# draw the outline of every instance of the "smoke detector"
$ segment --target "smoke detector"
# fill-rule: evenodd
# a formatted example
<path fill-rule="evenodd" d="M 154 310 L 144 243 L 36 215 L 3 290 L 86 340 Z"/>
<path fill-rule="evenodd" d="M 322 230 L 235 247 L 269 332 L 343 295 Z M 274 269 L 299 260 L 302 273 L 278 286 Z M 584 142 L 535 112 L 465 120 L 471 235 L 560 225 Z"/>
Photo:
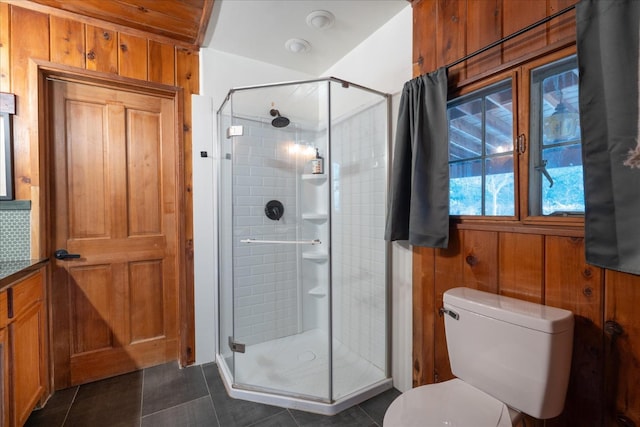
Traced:
<path fill-rule="evenodd" d="M 335 17 L 331 12 L 323 10 L 317 10 L 310 13 L 306 18 L 306 22 L 309 27 L 320 30 L 324 30 L 328 29 L 332 27 L 335 21 Z"/>
<path fill-rule="evenodd" d="M 311 47 L 310 43 L 302 39 L 295 38 L 285 41 L 285 48 L 289 51 L 296 54 L 300 54 L 310 51 Z"/>

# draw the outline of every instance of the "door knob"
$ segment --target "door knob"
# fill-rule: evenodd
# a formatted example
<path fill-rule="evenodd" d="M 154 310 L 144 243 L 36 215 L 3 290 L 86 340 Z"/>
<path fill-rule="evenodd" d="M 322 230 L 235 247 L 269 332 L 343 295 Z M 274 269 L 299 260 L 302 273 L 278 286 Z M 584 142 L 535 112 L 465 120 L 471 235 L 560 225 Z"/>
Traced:
<path fill-rule="evenodd" d="M 55 258 L 59 260 L 74 259 L 80 258 L 82 256 L 79 254 L 72 254 L 68 253 L 68 251 L 64 249 L 57 249 L 54 254 Z"/>

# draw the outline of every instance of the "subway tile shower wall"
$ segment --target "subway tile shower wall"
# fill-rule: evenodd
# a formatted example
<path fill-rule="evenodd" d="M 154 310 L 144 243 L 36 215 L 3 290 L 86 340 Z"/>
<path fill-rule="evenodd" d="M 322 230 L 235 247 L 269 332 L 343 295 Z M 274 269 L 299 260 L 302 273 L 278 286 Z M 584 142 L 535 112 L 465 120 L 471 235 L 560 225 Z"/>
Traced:
<path fill-rule="evenodd" d="M 308 289 L 327 277 L 307 277 L 316 270 L 308 268 L 311 263 L 300 260 L 298 250 L 310 250 L 296 245 L 257 245 L 239 243 L 244 238 L 286 240 L 311 239 L 313 227 L 301 220 L 301 212 L 308 208 L 299 204 L 307 199 L 309 187 L 301 183 L 301 175 L 310 173 L 309 162 L 311 158 L 291 152 L 290 147 L 295 141 L 302 146 L 319 147 L 322 155 L 326 156 L 327 130 L 297 131 L 293 124 L 284 131 L 275 129 L 269 124 L 245 120 L 245 136 L 234 141 L 234 244 L 236 340 L 248 345 L 289 335 L 314 327 L 325 328 L 328 312 L 327 299 L 308 298 Z M 383 102 L 334 121 L 332 131 L 331 162 L 325 163 L 325 173 L 331 172 L 331 251 L 333 336 L 354 352 L 384 370 L 386 345 L 385 296 L 386 291 L 384 225 L 386 210 L 387 141 L 386 106 Z M 285 214 L 280 221 L 269 220 L 264 213 L 264 205 L 271 199 L 281 200 L 285 207 Z M 309 302 L 323 302 L 318 305 Z"/>
<path fill-rule="evenodd" d="M 298 223 L 297 189 L 298 165 L 289 148 L 296 135 L 295 129 L 281 131 L 266 123 L 242 119 L 238 124 L 244 125 L 244 136 L 234 141 L 233 164 L 234 229 L 233 244 L 234 254 L 235 310 L 235 340 L 249 345 L 290 335 L 298 332 L 298 287 L 296 245 L 252 244 L 241 243 L 240 240 L 248 238 L 267 240 L 295 240 Z M 263 208 L 269 200 L 279 200 L 284 206 L 284 216 L 279 220 L 268 219 Z"/>
<path fill-rule="evenodd" d="M 382 102 L 334 124 L 332 134 L 332 162 L 339 165 L 339 196 L 335 194 L 332 209 L 332 274 L 334 326 L 334 337 L 349 347 L 351 351 L 370 361 L 380 369 L 385 369 L 386 325 L 385 293 L 386 293 L 384 228 L 386 211 L 387 153 L 386 103 Z"/>
<path fill-rule="evenodd" d="M 0 261 L 26 260 L 30 258 L 30 210 L 15 209 L 5 210 L 0 207 Z"/>

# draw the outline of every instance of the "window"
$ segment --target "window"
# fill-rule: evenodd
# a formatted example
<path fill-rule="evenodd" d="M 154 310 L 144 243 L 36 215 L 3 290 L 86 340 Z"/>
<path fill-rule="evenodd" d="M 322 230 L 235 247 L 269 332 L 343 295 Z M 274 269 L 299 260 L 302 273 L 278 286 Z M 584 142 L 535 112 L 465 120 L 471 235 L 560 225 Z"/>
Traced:
<path fill-rule="evenodd" d="M 584 198 L 578 96 L 578 73 L 577 58 L 573 56 L 556 62 L 536 68 L 531 71 L 531 82 L 530 137 L 531 143 L 529 188 L 529 215 L 559 215 L 584 214 Z"/>
<path fill-rule="evenodd" d="M 584 210 L 584 200 L 578 94 L 578 69 L 576 55 L 570 49 L 530 62 L 491 77 L 489 83 L 476 82 L 459 90 L 462 95 L 448 102 L 450 190 L 450 215 L 494 217 L 498 219 L 521 219 L 530 222 L 557 222 L 559 217 L 582 217 Z"/>
<path fill-rule="evenodd" d="M 512 85 L 511 78 L 497 84 L 452 101 L 448 106 L 449 139 L 450 195 L 450 215 L 476 215 L 513 216 L 515 211 L 513 133 L 513 112 Z"/>

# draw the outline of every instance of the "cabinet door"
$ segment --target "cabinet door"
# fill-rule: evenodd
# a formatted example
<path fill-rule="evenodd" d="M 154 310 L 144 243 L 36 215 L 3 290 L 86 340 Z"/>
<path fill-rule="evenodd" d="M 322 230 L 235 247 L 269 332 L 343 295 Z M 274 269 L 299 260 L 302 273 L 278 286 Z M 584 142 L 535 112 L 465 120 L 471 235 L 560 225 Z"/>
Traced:
<path fill-rule="evenodd" d="M 24 424 L 44 391 L 45 378 L 43 369 L 44 363 L 44 339 L 43 330 L 44 322 L 43 307 L 42 303 L 38 302 L 22 313 L 9 327 L 12 346 L 12 355 L 11 360 L 13 372 L 13 380 L 14 424 L 20 426 Z"/>
<path fill-rule="evenodd" d="M 0 331 L 0 415 L 1 413 L 0 422 L 0 426 L 5 427 L 9 426 L 9 368 L 8 360 L 7 356 L 9 347 L 7 338 L 6 329 L 2 328 Z"/>

